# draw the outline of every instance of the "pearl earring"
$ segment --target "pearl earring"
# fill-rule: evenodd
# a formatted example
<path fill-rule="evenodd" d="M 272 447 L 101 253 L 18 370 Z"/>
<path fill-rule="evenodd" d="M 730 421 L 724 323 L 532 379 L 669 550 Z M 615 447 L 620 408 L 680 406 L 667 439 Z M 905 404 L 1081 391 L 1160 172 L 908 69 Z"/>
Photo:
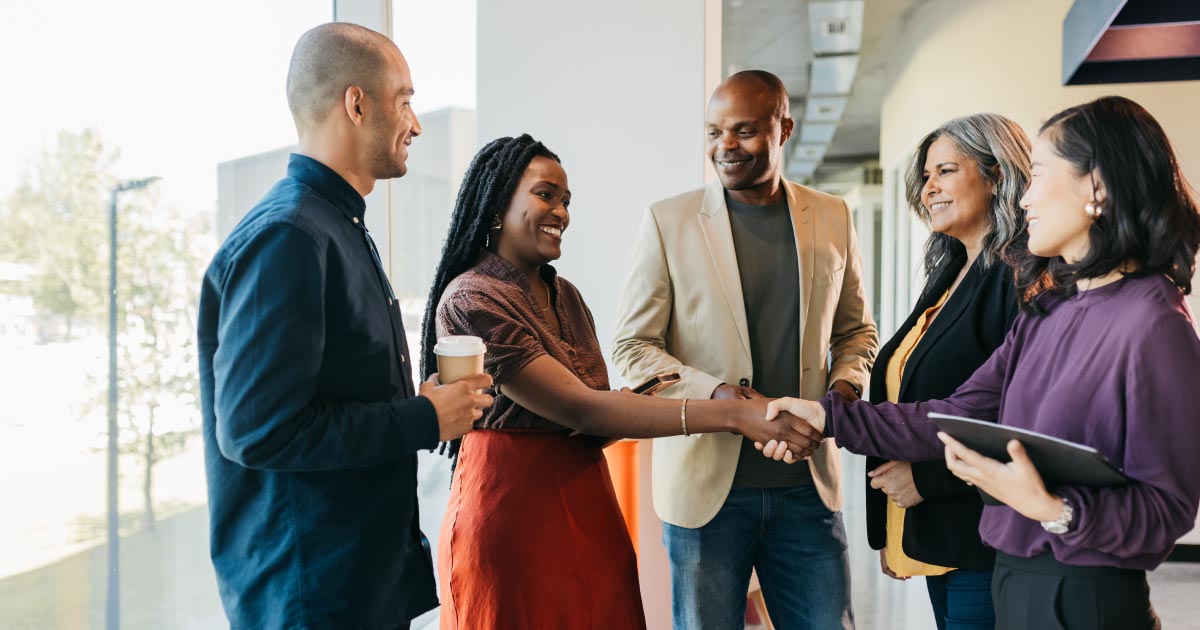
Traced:
<path fill-rule="evenodd" d="M 1087 202 L 1084 206 L 1084 210 L 1085 214 L 1093 219 L 1099 218 L 1103 213 L 1102 209 L 1096 202 Z"/>

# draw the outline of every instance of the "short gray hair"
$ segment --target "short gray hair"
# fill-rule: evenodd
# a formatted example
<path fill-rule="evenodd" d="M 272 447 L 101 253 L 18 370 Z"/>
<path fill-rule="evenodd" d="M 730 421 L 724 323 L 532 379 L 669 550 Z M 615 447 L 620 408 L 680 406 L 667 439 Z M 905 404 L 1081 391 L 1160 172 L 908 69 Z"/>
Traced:
<path fill-rule="evenodd" d="M 983 179 L 996 185 L 996 193 L 989 205 L 987 216 L 989 227 L 980 255 L 984 267 L 988 268 L 1000 258 L 1003 250 L 1024 233 L 1025 219 L 1019 201 L 1027 187 L 1031 168 L 1031 144 L 1024 130 L 1015 122 L 998 114 L 981 113 L 950 120 L 925 136 L 918 145 L 906 178 L 906 198 L 912 211 L 928 225 L 932 222 L 929 211 L 922 203 L 921 193 L 927 178 L 923 173 L 929 147 L 942 136 L 949 137 L 963 155 L 975 161 Z M 955 238 L 934 232 L 927 241 L 924 265 L 927 279 L 931 278 L 950 260 L 961 245 Z"/>
<path fill-rule="evenodd" d="M 378 88 L 387 64 L 386 49 L 395 47 L 391 40 L 380 33 L 355 24 L 334 22 L 323 24 L 308 31 L 297 42 L 292 55 L 287 78 L 287 100 L 298 129 L 321 122 L 334 105 L 342 99 L 347 88 L 355 84 L 370 94 Z"/>

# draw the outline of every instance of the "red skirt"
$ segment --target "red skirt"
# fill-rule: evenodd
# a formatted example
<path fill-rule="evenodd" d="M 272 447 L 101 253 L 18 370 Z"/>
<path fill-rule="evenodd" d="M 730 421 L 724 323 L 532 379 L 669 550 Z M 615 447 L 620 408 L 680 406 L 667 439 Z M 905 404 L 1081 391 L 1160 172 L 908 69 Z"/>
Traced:
<path fill-rule="evenodd" d="M 605 458 L 597 440 L 582 436 L 570 437 L 564 432 L 525 430 L 479 430 L 464 437 L 439 541 L 438 562 L 441 599 L 441 628 L 449 630 L 530 629 L 642 629 L 646 627 L 640 596 L 636 558 L 616 497 Z"/>

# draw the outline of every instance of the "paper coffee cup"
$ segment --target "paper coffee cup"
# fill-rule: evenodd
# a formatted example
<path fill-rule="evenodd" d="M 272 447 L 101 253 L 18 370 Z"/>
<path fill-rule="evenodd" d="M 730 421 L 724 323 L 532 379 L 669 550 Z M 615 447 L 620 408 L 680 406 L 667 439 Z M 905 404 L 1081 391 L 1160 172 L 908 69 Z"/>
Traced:
<path fill-rule="evenodd" d="M 468 376 L 484 373 L 484 358 L 486 351 L 486 346 L 479 337 L 471 336 L 447 336 L 438 340 L 433 351 L 437 358 L 439 379 L 442 384 L 449 384 Z"/>

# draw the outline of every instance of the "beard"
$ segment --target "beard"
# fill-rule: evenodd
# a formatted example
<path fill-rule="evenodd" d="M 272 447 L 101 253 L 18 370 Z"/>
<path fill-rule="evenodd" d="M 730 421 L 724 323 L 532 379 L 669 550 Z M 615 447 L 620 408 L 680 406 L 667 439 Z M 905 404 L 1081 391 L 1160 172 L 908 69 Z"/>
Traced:
<path fill-rule="evenodd" d="M 768 169 L 762 169 L 742 174 L 724 174 L 718 169 L 717 173 L 722 185 L 726 190 L 741 191 L 755 188 L 767 182 L 771 181 L 771 171 Z"/>
<path fill-rule="evenodd" d="M 393 135 L 382 121 L 372 125 L 372 132 L 367 147 L 368 163 L 371 170 L 372 177 L 378 180 L 383 180 L 402 177 L 406 174 L 407 170 L 404 157 L 397 153 Z"/>

